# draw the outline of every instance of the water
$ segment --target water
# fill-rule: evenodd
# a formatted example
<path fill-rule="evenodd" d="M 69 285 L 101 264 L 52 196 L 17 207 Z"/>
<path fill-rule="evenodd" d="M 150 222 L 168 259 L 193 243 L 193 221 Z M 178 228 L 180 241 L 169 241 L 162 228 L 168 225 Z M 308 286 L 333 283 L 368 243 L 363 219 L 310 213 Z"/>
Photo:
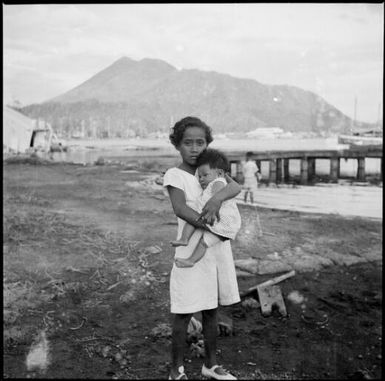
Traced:
<path fill-rule="evenodd" d="M 337 185 L 320 186 L 288 188 L 282 187 L 276 189 L 271 187 L 259 187 L 255 200 L 259 206 L 281 209 L 320 213 L 337 213 L 342 215 L 361 216 L 382 219 L 382 187 L 367 186 L 363 187 L 351 186 L 350 187 Z M 93 163 L 100 157 L 110 160 L 115 160 L 129 164 L 133 163 L 154 162 L 166 168 L 177 165 L 180 161 L 179 154 L 167 139 L 162 140 L 154 139 L 116 139 L 112 140 L 76 140 L 67 142 L 70 148 L 68 153 L 54 153 L 54 160 L 81 163 Z M 338 144 L 337 137 L 327 139 L 304 139 L 226 140 L 218 139 L 209 146 L 216 148 L 231 151 L 238 151 L 287 150 L 332 149 L 345 147 Z M 340 160 L 340 176 L 355 177 L 357 173 L 357 160 L 356 159 Z M 379 174 L 381 169 L 381 160 L 369 158 L 366 161 L 366 174 Z M 326 159 L 316 159 L 316 175 L 328 175 L 330 171 L 330 161 Z M 300 160 L 289 160 L 290 172 L 291 176 L 300 175 Z M 269 175 L 269 165 L 268 161 L 261 161 L 262 176 L 266 179 Z M 242 203 L 242 195 L 237 199 Z"/>
<path fill-rule="evenodd" d="M 69 151 L 62 153 L 54 152 L 53 160 L 86 164 L 93 163 L 100 157 L 112 160 L 118 160 L 128 164 L 140 161 L 160 161 L 171 166 L 179 162 L 179 154 L 167 139 L 110 139 L 106 140 L 68 140 Z M 246 151 L 287 150 L 305 150 L 340 149 L 348 146 L 339 144 L 337 136 L 332 138 L 292 139 L 216 139 L 209 147 L 230 151 Z M 356 176 L 358 163 L 356 159 L 340 160 L 340 176 Z M 365 162 L 365 169 L 367 174 L 379 174 L 381 170 L 381 159 L 367 158 Z M 316 159 L 316 175 L 326 175 L 330 173 L 330 161 L 326 159 Z M 291 159 L 289 163 L 290 175 L 300 175 L 300 160 Z M 269 164 L 266 160 L 261 165 L 262 176 L 267 178 L 269 174 Z"/>
<path fill-rule="evenodd" d="M 353 185 L 345 186 L 337 184 L 319 184 L 311 187 L 307 186 L 297 186 L 294 188 L 287 185 L 278 187 L 264 186 L 259 187 L 254 196 L 254 200 L 257 206 L 277 209 L 301 211 L 306 213 L 337 214 L 347 216 L 364 217 L 368 217 L 376 219 L 382 219 L 382 187 L 376 186 L 365 186 Z M 243 193 L 236 197 L 239 203 L 243 203 Z"/>

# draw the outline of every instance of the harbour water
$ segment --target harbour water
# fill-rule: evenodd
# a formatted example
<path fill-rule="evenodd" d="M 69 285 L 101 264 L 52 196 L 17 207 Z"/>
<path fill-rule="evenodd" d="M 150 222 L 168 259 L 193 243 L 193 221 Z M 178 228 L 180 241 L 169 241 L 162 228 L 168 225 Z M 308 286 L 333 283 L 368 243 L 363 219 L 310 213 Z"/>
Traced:
<path fill-rule="evenodd" d="M 166 157 L 171 166 L 179 161 L 178 153 L 167 139 L 111 139 L 97 140 L 76 139 L 67 141 L 68 151 L 61 153 L 57 152 L 53 153 L 53 160 L 86 164 L 93 163 L 101 157 L 107 160 L 118 160 L 128 164 L 140 161 L 149 161 L 159 160 L 165 162 Z M 338 143 L 338 137 L 330 138 L 292 139 L 217 139 L 209 146 L 225 151 L 255 151 L 253 152 L 272 150 L 306 150 L 339 149 L 349 147 Z M 340 176 L 353 177 L 357 174 L 357 159 L 340 160 Z M 381 159 L 367 158 L 365 164 L 366 174 L 379 174 L 381 170 Z M 330 162 L 326 159 L 316 159 L 316 174 L 321 175 L 327 175 L 330 170 Z M 300 160 L 292 159 L 290 163 L 290 175 L 300 175 Z M 262 176 L 267 177 L 269 171 L 268 162 L 261 162 L 261 168 Z"/>
<path fill-rule="evenodd" d="M 341 181 L 337 184 L 316 184 L 312 186 L 298 186 L 282 185 L 275 187 L 261 185 L 255 198 L 257 206 L 289 210 L 304 211 L 310 213 L 331 213 L 354 217 L 365 217 L 382 219 L 382 183 L 373 186 L 367 183 L 344 186 L 350 183 Z M 54 160 L 71 162 L 84 164 L 93 163 L 100 158 L 127 164 L 142 163 L 156 164 L 166 168 L 177 165 L 180 160 L 178 153 L 167 139 L 116 139 L 112 140 L 75 140 L 67 142 L 69 148 L 68 152 L 52 154 Z M 210 146 L 225 151 L 238 151 L 294 150 L 316 150 L 340 148 L 347 147 L 339 144 L 336 137 L 327 139 L 286 139 L 244 140 L 216 139 Z M 355 177 L 357 173 L 357 160 L 349 159 L 340 161 L 340 175 L 348 177 Z M 366 159 L 366 174 L 380 174 L 381 166 L 381 159 Z M 330 170 L 330 162 L 326 159 L 316 159 L 316 174 L 321 175 L 328 175 Z M 300 175 L 300 160 L 290 160 L 290 175 Z M 268 162 L 261 162 L 262 177 L 268 178 L 269 172 Z M 239 194 L 237 202 L 242 203 L 243 194 Z"/>

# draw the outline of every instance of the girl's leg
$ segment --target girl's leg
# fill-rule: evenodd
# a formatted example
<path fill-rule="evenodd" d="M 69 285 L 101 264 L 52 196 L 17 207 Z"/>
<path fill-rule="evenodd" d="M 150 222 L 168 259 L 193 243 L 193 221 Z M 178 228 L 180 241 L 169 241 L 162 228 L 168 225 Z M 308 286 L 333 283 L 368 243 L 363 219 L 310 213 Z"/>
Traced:
<path fill-rule="evenodd" d="M 188 324 L 193 314 L 175 314 L 173 323 L 172 336 L 172 362 L 170 374 L 171 378 L 174 379 L 179 375 L 178 367 L 183 366 L 184 349 L 185 351 L 187 330 Z"/>
<path fill-rule="evenodd" d="M 214 309 L 202 311 L 202 323 L 204 339 L 205 353 L 205 359 L 204 363 L 207 368 L 210 368 L 217 364 L 216 355 L 217 333 L 217 308 Z"/>
<path fill-rule="evenodd" d="M 251 203 L 252 205 L 254 203 L 253 196 L 253 191 L 248 192 L 250 193 L 250 197 Z"/>
<path fill-rule="evenodd" d="M 180 246 L 187 246 L 190 239 L 195 230 L 195 227 L 192 225 L 186 222 L 183 228 L 182 233 L 180 238 L 174 241 L 171 241 L 171 245 L 175 247 Z"/>
<path fill-rule="evenodd" d="M 202 375 L 215 379 L 228 380 L 236 380 L 236 378 L 220 366 L 218 366 L 216 357 L 217 337 L 217 308 L 215 309 L 202 311 L 202 322 L 204 339 L 205 349 L 205 356 L 204 365 L 202 368 Z M 216 368 L 212 369 L 216 364 L 217 366 Z"/>

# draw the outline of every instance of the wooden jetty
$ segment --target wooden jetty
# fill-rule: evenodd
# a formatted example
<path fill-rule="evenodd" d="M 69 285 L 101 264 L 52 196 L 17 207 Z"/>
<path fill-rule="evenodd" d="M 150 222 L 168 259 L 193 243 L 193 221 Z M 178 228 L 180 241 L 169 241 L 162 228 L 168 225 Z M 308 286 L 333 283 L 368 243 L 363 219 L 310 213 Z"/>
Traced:
<path fill-rule="evenodd" d="M 315 177 L 316 171 L 316 159 L 330 159 L 330 180 L 336 182 L 340 176 L 340 159 L 356 159 L 358 162 L 356 181 L 366 181 L 365 166 L 365 158 L 376 158 L 381 159 L 381 179 L 382 181 L 383 163 L 382 164 L 383 151 L 382 146 L 374 145 L 376 146 L 352 146 L 348 148 L 342 149 L 315 150 L 281 151 L 263 151 L 255 152 L 252 158 L 259 164 L 263 161 L 269 161 L 269 174 L 268 183 L 276 183 L 287 182 L 289 179 L 289 161 L 293 159 L 300 160 L 300 184 L 305 185 L 309 183 Z M 229 159 L 230 163 L 236 163 L 237 178 L 241 175 L 242 171 L 241 163 L 244 159 L 245 155 L 244 151 L 225 152 Z"/>

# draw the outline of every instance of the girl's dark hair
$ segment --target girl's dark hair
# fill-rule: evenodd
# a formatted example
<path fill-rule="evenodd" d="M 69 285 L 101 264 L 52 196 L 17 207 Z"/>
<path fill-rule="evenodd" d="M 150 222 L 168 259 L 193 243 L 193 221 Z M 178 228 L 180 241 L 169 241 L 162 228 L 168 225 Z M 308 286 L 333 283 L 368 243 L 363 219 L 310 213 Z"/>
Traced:
<path fill-rule="evenodd" d="M 171 143 L 176 147 L 178 147 L 182 140 L 184 135 L 185 130 L 190 127 L 197 127 L 201 128 L 205 131 L 206 139 L 206 143 L 209 144 L 213 141 L 212 132 L 211 128 L 198 118 L 196 117 L 188 116 L 175 123 L 169 136 Z"/>
<path fill-rule="evenodd" d="M 201 165 L 207 164 L 211 167 L 209 168 L 217 169 L 221 169 L 225 171 L 226 172 L 230 172 L 230 164 L 225 154 L 218 150 L 214 149 L 206 149 L 198 156 L 197 160 L 197 164 L 198 168 Z"/>

